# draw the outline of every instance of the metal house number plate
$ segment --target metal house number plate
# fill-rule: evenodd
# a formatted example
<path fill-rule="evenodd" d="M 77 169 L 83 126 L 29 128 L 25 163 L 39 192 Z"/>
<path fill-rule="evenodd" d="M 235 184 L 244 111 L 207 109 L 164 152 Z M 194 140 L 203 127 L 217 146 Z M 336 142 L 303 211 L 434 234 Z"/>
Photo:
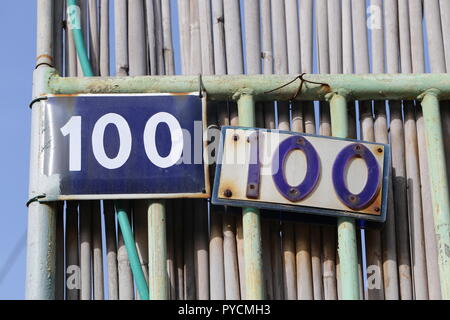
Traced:
<path fill-rule="evenodd" d="M 307 135 L 284 131 L 237 127 L 223 127 L 222 131 L 212 203 L 236 206 L 244 206 L 275 210 L 282 210 L 330 216 L 348 216 L 378 222 L 384 222 L 386 213 L 390 155 L 389 145 L 370 143 L 347 139 Z"/>

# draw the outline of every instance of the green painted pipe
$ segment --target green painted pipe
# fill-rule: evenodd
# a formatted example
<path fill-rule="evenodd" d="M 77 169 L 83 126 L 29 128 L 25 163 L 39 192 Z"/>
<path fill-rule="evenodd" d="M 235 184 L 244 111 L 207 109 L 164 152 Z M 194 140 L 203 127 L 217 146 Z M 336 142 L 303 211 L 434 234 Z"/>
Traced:
<path fill-rule="evenodd" d="M 131 267 L 136 285 L 138 289 L 141 300 L 149 300 L 149 291 L 147 283 L 145 279 L 137 252 L 136 246 L 128 216 L 125 210 L 123 201 L 115 201 L 118 219 L 120 227 L 122 233 L 129 258 Z M 81 27 L 80 12 L 80 8 L 77 4 L 77 0 L 67 0 L 67 12 L 69 28 L 72 31 L 76 47 L 78 57 L 85 77 L 93 77 L 94 75 L 89 61 Z"/>
<path fill-rule="evenodd" d="M 356 231 L 355 219 L 351 218 L 338 218 L 338 249 L 340 268 L 340 278 L 342 294 L 342 299 L 347 300 L 359 300 L 360 296 L 358 270 L 358 261 Z M 333 136 L 341 138 L 347 138 L 348 134 L 347 103 L 346 98 L 342 95 L 332 93 L 328 98 L 330 98 L 330 106 L 332 133 Z"/>
<path fill-rule="evenodd" d="M 133 234 L 126 210 L 124 201 L 118 199 L 115 203 L 118 220 L 125 244 L 134 278 L 141 300 L 149 300 L 149 291 L 142 268 L 137 251 Z"/>
<path fill-rule="evenodd" d="M 69 30 L 71 30 L 73 35 L 78 57 L 80 63 L 85 77 L 92 77 L 94 76 L 87 53 L 83 35 L 82 31 L 80 15 L 80 8 L 77 3 L 77 0 L 67 0 L 67 19 Z"/>
<path fill-rule="evenodd" d="M 354 100 L 415 100 L 421 94 L 429 89 L 434 88 L 440 90 L 441 100 L 450 100 L 450 74 L 371 74 L 367 75 L 347 74 L 307 74 L 304 79 L 328 84 L 328 86 L 306 83 L 303 86 L 302 92 L 297 96 L 297 100 L 325 100 L 328 93 L 342 90 L 348 92 L 348 98 Z M 55 74 L 49 78 L 49 86 L 54 94 L 109 93 L 172 93 L 199 92 L 199 76 L 154 76 L 91 78 L 65 78 L 57 76 L 55 69 Z M 249 88 L 253 90 L 253 95 L 257 101 L 289 100 L 294 97 L 300 87 L 300 79 L 286 86 L 296 75 L 225 75 L 223 76 L 202 76 L 202 82 L 208 94 L 208 99 L 215 100 L 231 100 L 234 94 L 241 88 Z"/>
<path fill-rule="evenodd" d="M 243 225 L 244 247 L 244 257 L 246 289 L 246 295 L 245 299 L 250 300 L 261 300 L 265 299 L 265 295 L 263 271 L 262 248 L 262 244 L 260 218 L 260 213 L 258 209 L 252 208 L 243 208 Z M 234 97 L 238 102 L 239 125 L 247 127 L 255 127 L 255 102 L 251 91 L 241 90 Z"/>
<path fill-rule="evenodd" d="M 438 260 L 442 298 L 446 300 L 450 300 L 450 206 L 448 190 L 447 172 L 441 121 L 439 101 L 439 92 L 431 90 L 422 96 L 422 100 L 423 114 L 425 122 L 427 148 L 429 165 L 430 179 L 432 191 L 431 194 L 433 210 L 435 230 L 438 248 Z"/>

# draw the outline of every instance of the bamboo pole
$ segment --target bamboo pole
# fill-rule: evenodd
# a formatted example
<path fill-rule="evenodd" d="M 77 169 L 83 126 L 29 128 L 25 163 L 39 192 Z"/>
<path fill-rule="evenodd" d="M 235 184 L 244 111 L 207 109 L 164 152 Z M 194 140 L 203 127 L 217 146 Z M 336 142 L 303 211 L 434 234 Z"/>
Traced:
<path fill-rule="evenodd" d="M 313 13 L 313 0 L 300 1 L 300 30 L 302 30 L 300 34 L 300 42 L 302 46 L 301 55 L 301 72 L 312 73 L 313 71 Z M 323 286 L 322 263 L 321 255 L 322 251 L 321 234 L 321 227 L 314 225 L 310 225 L 311 261 L 312 281 L 314 300 L 323 300 Z M 315 108 L 313 102 L 307 102 L 302 105 L 304 109 L 304 114 L 302 118 L 304 119 L 304 132 L 314 134 L 316 134 L 315 115 Z M 296 102 L 293 105 L 293 118 L 295 115 Z M 292 128 L 294 131 L 294 122 Z M 301 73 L 298 69 L 297 73 Z M 301 233 L 300 235 L 295 235 L 302 237 Z M 297 266 L 297 270 L 300 271 L 300 270 Z"/>
<path fill-rule="evenodd" d="M 336 264 L 336 229 L 333 227 L 323 226 L 322 231 L 323 276 L 324 300 L 337 300 Z M 329 73 L 330 69 L 329 52 L 328 14 L 327 0 L 316 0 L 317 40 L 318 72 L 323 73 Z M 319 130 L 321 135 L 330 136 L 331 134 L 330 110 L 327 102 L 320 102 L 320 126 Z"/>
<path fill-rule="evenodd" d="M 56 260 L 55 283 L 55 300 L 64 300 L 65 288 L 65 271 L 64 260 L 65 256 L 64 239 L 64 202 L 58 202 L 56 210 Z"/>
<path fill-rule="evenodd" d="M 391 181 L 389 186 L 387 220 L 386 226 L 381 233 L 382 247 L 383 278 L 385 299 L 390 300 L 399 300 L 398 270 L 397 263 L 397 254 L 395 240 L 395 220 L 394 201 Z M 372 71 L 377 74 L 385 72 L 384 45 L 384 24 L 380 15 L 380 25 L 372 27 Z M 374 130 L 376 142 L 388 144 L 389 142 L 386 109 L 386 105 L 384 101 L 375 101 L 374 104 L 375 113 Z M 371 5 L 381 14 L 383 10 L 382 0 L 371 0 Z"/>
<path fill-rule="evenodd" d="M 117 261 L 118 257 L 117 252 L 116 224 L 115 217 L 114 206 L 112 201 L 103 201 L 103 210 L 105 225 L 105 233 L 107 256 L 108 284 L 108 296 L 109 300 L 119 300 L 118 274 L 118 268 Z"/>
<path fill-rule="evenodd" d="M 128 61 L 128 9 L 127 2 L 122 0 L 114 0 L 115 28 L 115 50 L 116 72 L 116 76 L 127 76 L 129 68 Z"/>
<path fill-rule="evenodd" d="M 184 300 L 184 265 L 183 242 L 184 235 L 183 224 L 183 207 L 182 209 L 183 200 L 177 199 L 174 204 L 174 213 L 173 211 L 174 223 L 175 258 L 176 278 L 176 300 Z"/>
<path fill-rule="evenodd" d="M 181 56 L 182 74 L 189 74 L 190 54 L 190 20 L 190 9 L 189 0 L 178 0 L 178 8 L 179 26 L 180 48 Z M 147 1 L 153 1 L 149 0 Z"/>
<path fill-rule="evenodd" d="M 102 229 L 101 212 L 100 201 L 91 201 L 92 210 L 91 208 L 92 230 L 92 262 L 93 290 L 93 300 L 104 300 L 104 285 L 103 262 L 102 237 Z"/>
<path fill-rule="evenodd" d="M 430 300 L 436 300 L 441 299 L 441 294 L 439 274 L 436 237 L 434 235 L 434 227 L 429 176 L 424 123 L 420 105 L 418 106 L 416 116 L 418 147 L 420 171 L 422 202 L 425 249 L 429 296 Z M 414 73 L 425 73 L 425 62 L 424 45 L 422 1 L 418 0 L 411 0 L 409 3 L 409 12 L 410 16 L 412 69 Z"/>
<path fill-rule="evenodd" d="M 409 246 L 408 223 L 407 201 L 406 194 L 406 177 L 404 135 L 404 131 L 401 113 L 401 105 L 397 100 L 390 102 L 390 109 L 391 119 L 390 128 L 392 151 L 393 185 L 394 191 L 396 223 L 397 254 L 399 274 L 400 292 L 400 297 L 403 301 L 412 299 L 411 267 Z M 399 43 L 398 34 L 399 30 L 398 21 L 398 2 L 392 0 L 385 3 L 384 11 L 384 15 L 386 26 L 386 41 L 387 73 L 399 73 Z"/>
<path fill-rule="evenodd" d="M 194 240 L 195 254 L 195 258 L 194 262 L 196 271 L 196 288 L 197 286 L 196 296 L 197 300 L 209 300 L 209 265 L 208 238 L 208 219 L 206 203 L 203 199 L 196 199 L 194 205 L 194 215 L 195 219 L 194 232 L 195 236 Z"/>
<path fill-rule="evenodd" d="M 110 76 L 110 61 L 109 26 L 109 0 L 100 0 L 100 76 Z"/>
<path fill-rule="evenodd" d="M 92 253 L 91 249 L 92 244 L 91 231 L 91 218 L 92 210 L 90 201 L 81 201 L 79 206 L 80 228 L 80 256 L 81 278 L 81 294 L 80 296 L 81 300 L 91 300 L 91 263 Z"/>
<path fill-rule="evenodd" d="M 54 28 L 53 33 L 54 34 L 53 39 L 53 54 L 54 66 L 58 71 L 60 75 L 64 75 L 64 61 L 63 56 L 64 52 L 63 41 L 63 25 L 64 5 L 65 1 L 54 1 L 53 8 L 54 11 L 53 18 L 54 19 L 53 24 Z"/>
<path fill-rule="evenodd" d="M 171 75 L 175 74 L 175 70 L 174 55 L 172 35 L 171 16 L 171 1 L 161 1 L 161 16 L 162 24 L 163 44 L 162 51 L 163 49 L 164 65 L 165 75 Z"/>
<path fill-rule="evenodd" d="M 384 291 L 382 279 L 383 279 L 382 270 L 381 235 L 379 230 L 365 229 L 366 248 L 367 270 L 366 268 L 368 287 L 368 294 L 367 299 L 372 300 L 380 300 L 384 299 Z M 366 6 L 365 1 L 358 0 L 352 2 L 352 16 L 353 24 L 354 46 L 358 50 L 355 50 L 355 73 L 366 74 L 370 72 L 367 32 L 366 25 Z M 372 102 L 364 102 L 360 101 L 359 104 L 361 131 L 361 136 L 362 140 L 374 142 L 375 138 L 374 133 L 374 123 L 372 111 Z"/>
<path fill-rule="evenodd" d="M 128 46 L 129 68 L 129 76 L 135 76 L 147 74 L 146 36 L 145 31 L 144 4 L 143 0 L 137 0 L 133 1 L 128 1 Z M 134 201 L 130 204 L 133 206 L 134 238 L 138 255 L 145 279 L 149 284 L 155 281 L 149 279 L 149 273 L 148 268 L 161 268 L 161 264 L 165 265 L 165 261 L 156 261 L 159 266 L 149 266 L 149 257 L 152 253 L 149 252 L 149 238 L 146 232 L 150 230 L 147 220 L 147 211 L 149 211 L 149 205 L 144 201 Z M 160 224 L 154 228 L 164 229 Z M 150 287 L 149 288 L 151 295 L 154 288 Z M 140 299 L 138 291 L 135 296 Z"/>
<path fill-rule="evenodd" d="M 282 281 L 278 281 L 281 273 L 273 269 L 280 264 L 276 263 L 274 266 L 272 263 L 278 260 L 279 254 L 272 252 L 272 230 L 275 224 L 274 221 L 267 219 L 262 219 L 262 236 L 263 254 L 266 295 L 269 300 L 279 299 L 281 290 L 279 288 Z M 261 0 L 260 6 L 261 14 L 261 46 L 263 63 L 262 64 L 264 74 L 272 74 L 273 72 L 272 34 L 271 11 L 271 0 Z M 272 102 L 266 102 L 263 104 L 264 120 L 264 128 L 275 128 L 275 123 L 274 106 Z M 299 121 L 297 119 L 296 124 L 298 125 Z"/>
<path fill-rule="evenodd" d="M 78 232 L 78 202 L 70 201 L 66 203 L 67 208 L 66 211 L 66 237 L 65 241 L 66 245 L 66 265 L 65 270 L 66 296 L 66 300 L 78 300 L 81 286 L 79 258 L 78 251 L 79 253 Z"/>
<path fill-rule="evenodd" d="M 207 75 L 211 75 L 215 73 L 214 66 L 214 53 L 212 35 L 213 37 L 212 31 L 211 0 L 198 0 L 199 8 L 199 17 L 201 45 L 201 50 L 202 66 L 203 74 Z"/>
<path fill-rule="evenodd" d="M 161 0 L 153 0 L 154 17 L 155 29 L 156 55 L 156 59 L 157 69 L 156 74 L 162 75 L 166 72 L 165 68 L 164 55 L 164 43 L 163 34 L 162 17 L 162 13 Z"/>
<path fill-rule="evenodd" d="M 282 221 L 282 247 L 284 260 L 283 267 L 284 295 L 286 300 L 297 300 L 298 294 L 297 280 L 298 268 L 296 264 L 296 237 L 304 237 L 306 234 L 295 234 L 295 223 L 288 221 Z M 299 34 L 298 7 L 297 1 L 290 0 L 285 2 L 285 12 L 286 20 L 285 24 L 286 42 L 284 45 L 286 48 L 286 55 L 287 69 L 285 73 L 295 74 L 299 74 L 301 67 L 300 44 Z M 282 102 L 278 102 L 279 130 L 291 130 L 289 115 L 289 104 Z M 274 23 L 281 23 L 278 21 L 274 19 Z M 285 26 L 282 22 L 280 27 Z M 298 103 L 295 107 L 299 108 Z M 277 73 L 279 70 L 275 70 Z M 294 108 L 295 103 L 292 107 Z"/>
<path fill-rule="evenodd" d="M 418 153 L 416 121 L 415 116 L 414 103 L 410 101 L 404 101 L 403 105 L 405 138 L 406 169 L 407 179 L 409 223 L 410 229 L 410 241 L 412 260 L 412 271 L 414 287 L 414 299 L 419 300 L 427 300 L 429 297 L 425 255 L 424 240 L 423 218 L 422 213 L 422 202 L 420 190 L 421 183 L 420 178 Z M 409 7 L 408 1 L 399 0 L 399 17 L 401 68 L 402 73 L 412 73 L 411 39 L 410 34 Z"/>
<path fill-rule="evenodd" d="M 209 247 L 210 287 L 210 296 L 211 300 L 225 300 L 225 258 L 223 232 L 223 216 L 226 210 L 221 206 L 214 206 L 210 205 L 210 238 Z M 212 68 L 216 74 L 226 74 L 225 41 L 223 18 L 223 5 L 222 1 L 213 1 L 211 5 L 202 4 L 201 7 L 206 11 L 210 10 L 209 16 L 212 20 L 211 31 L 212 35 L 207 32 L 207 41 L 204 40 L 204 32 L 202 32 L 202 48 L 209 48 L 212 42 L 212 48 L 208 49 L 213 55 L 212 60 L 214 64 Z M 226 120 L 226 104 L 220 104 L 220 114 L 216 108 L 209 109 L 208 119 L 213 123 L 220 127 Z M 205 65 L 205 73 L 211 67 Z M 214 119 L 212 119 L 211 113 L 214 113 Z M 206 61 L 212 61 L 209 57 Z"/>
<path fill-rule="evenodd" d="M 175 205 L 174 201 L 166 201 L 166 224 L 167 232 L 166 230 L 167 254 L 167 272 L 169 284 L 169 300 L 176 300 L 176 281 L 175 258 L 175 233 L 174 214 Z"/>
<path fill-rule="evenodd" d="M 223 216 L 223 230 L 224 260 L 225 282 L 225 300 L 237 300 L 241 299 L 240 293 L 239 282 L 239 272 L 237 256 L 236 231 L 235 221 L 235 217 L 232 212 L 227 210 Z"/>
<path fill-rule="evenodd" d="M 79 0 L 80 14 L 81 29 L 83 34 L 83 38 L 84 38 L 86 42 L 89 38 L 88 35 L 89 33 L 88 24 L 87 17 L 88 19 L 87 13 L 88 15 L 88 0 Z M 81 64 L 77 55 L 77 62 L 78 60 L 77 67 L 77 74 L 80 78 L 81 77 L 83 76 L 83 72 Z"/>
<path fill-rule="evenodd" d="M 157 75 L 158 73 L 157 61 L 156 54 L 157 56 L 156 50 L 157 50 L 156 46 L 155 15 L 154 8 L 154 4 L 153 0 L 146 0 L 145 4 L 146 16 L 147 37 L 148 49 L 148 70 L 151 75 Z"/>
<path fill-rule="evenodd" d="M 194 255 L 194 217 L 193 202 L 187 199 L 186 199 L 183 206 L 185 211 L 183 217 L 184 232 L 183 236 L 184 244 L 184 265 L 183 269 L 184 275 L 184 300 L 194 300 L 196 296 L 195 276 Z"/>

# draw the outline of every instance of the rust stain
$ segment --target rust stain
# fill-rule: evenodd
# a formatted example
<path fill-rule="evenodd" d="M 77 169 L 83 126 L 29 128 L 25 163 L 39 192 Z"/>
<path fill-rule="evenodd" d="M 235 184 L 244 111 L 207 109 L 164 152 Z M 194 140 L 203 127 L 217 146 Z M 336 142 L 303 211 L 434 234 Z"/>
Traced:
<path fill-rule="evenodd" d="M 53 61 L 53 57 L 49 55 L 43 54 L 36 57 L 36 59 L 37 61 L 41 59 L 42 58 L 46 58 L 50 60 L 51 61 Z"/>

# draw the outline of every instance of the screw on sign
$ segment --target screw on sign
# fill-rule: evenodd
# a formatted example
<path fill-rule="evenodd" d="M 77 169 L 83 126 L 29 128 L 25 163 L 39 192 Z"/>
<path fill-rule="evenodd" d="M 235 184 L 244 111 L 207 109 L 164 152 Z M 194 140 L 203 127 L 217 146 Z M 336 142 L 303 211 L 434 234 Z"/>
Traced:
<path fill-rule="evenodd" d="M 282 208 L 291 211 L 333 216 L 353 216 L 363 219 L 384 223 L 386 206 L 388 167 L 390 159 L 389 146 L 344 139 L 306 135 L 283 131 L 235 127 L 224 127 L 222 131 L 222 136 L 213 195 L 213 203 L 240 206 L 248 205 L 260 208 L 276 210 Z M 303 158 L 296 157 L 294 163 L 290 159 L 295 151 L 301 153 Z M 299 183 L 293 183 L 293 177 L 299 175 L 303 177 Z M 243 162 L 235 161 L 243 155 L 247 155 Z M 242 177 L 247 177 L 246 183 Z"/>

